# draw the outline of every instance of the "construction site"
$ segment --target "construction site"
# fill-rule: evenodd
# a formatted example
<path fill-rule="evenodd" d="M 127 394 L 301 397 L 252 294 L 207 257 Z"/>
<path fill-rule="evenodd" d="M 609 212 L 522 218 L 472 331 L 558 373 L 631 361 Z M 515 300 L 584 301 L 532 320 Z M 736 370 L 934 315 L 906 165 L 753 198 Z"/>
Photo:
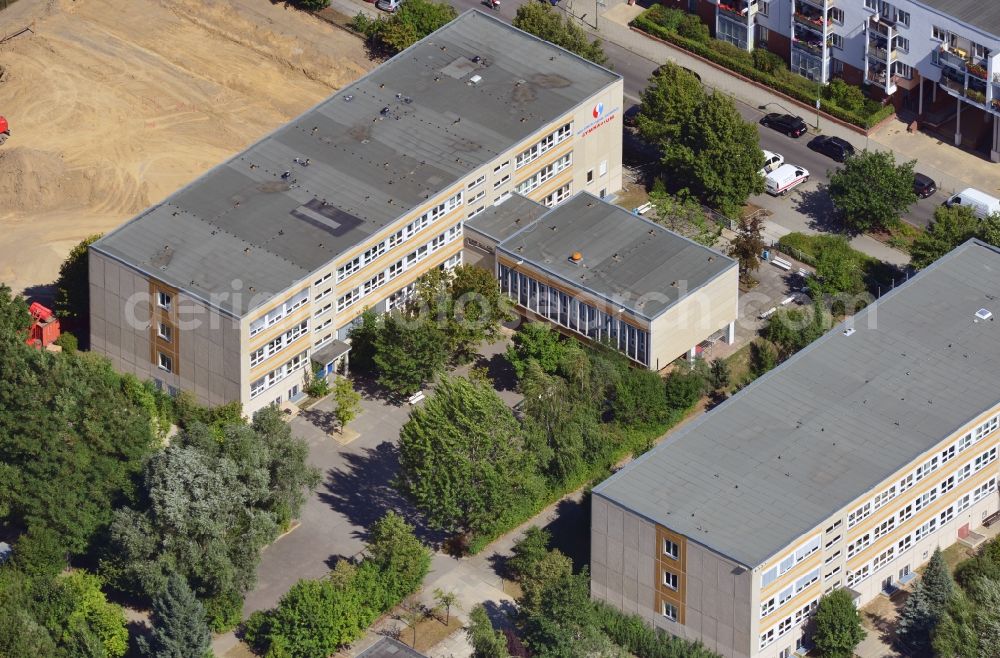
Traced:
<path fill-rule="evenodd" d="M 108 231 L 329 95 L 331 91 L 360 76 L 371 66 L 356 38 L 332 25 L 268 0 L 19 0 L 0 11 L 0 114 L 9 124 L 9 135 L 0 150 L 0 280 L 16 291 L 52 284 L 69 249 L 88 235 Z"/>

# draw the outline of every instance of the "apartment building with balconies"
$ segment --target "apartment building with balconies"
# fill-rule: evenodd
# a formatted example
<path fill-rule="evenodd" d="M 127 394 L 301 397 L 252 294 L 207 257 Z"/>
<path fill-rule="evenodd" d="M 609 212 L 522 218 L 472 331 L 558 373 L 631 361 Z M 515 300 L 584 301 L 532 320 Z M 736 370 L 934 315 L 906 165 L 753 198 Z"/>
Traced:
<path fill-rule="evenodd" d="M 866 88 L 874 99 L 893 103 L 898 109 L 909 111 L 917 120 L 953 137 L 955 144 L 968 146 L 997 162 L 1000 157 L 1000 3 L 969 0 L 720 0 L 665 0 L 665 4 L 697 13 L 717 37 L 744 49 L 765 48 L 785 58 L 793 72 L 825 84 L 835 77 Z"/>
<path fill-rule="evenodd" d="M 247 412 L 300 397 L 306 372 L 315 366 L 326 372 L 347 364 L 349 329 L 366 307 L 386 312 L 404 303 L 419 276 L 433 267 L 451 268 L 462 261 L 463 224 L 517 192 L 552 207 L 578 190 L 604 197 L 621 189 L 621 76 L 475 10 L 469 11 L 101 239 L 90 248 L 91 346 L 119 367 L 173 391 L 186 389 L 206 405 L 239 401 Z"/>
<path fill-rule="evenodd" d="M 592 595 L 678 636 L 699 640 L 725 657 L 786 658 L 810 647 L 806 624 L 822 595 L 846 587 L 859 607 L 910 583 L 935 548 L 976 537 L 975 530 L 1000 508 L 997 483 L 1000 472 L 1000 330 L 996 291 L 1000 285 L 1000 249 L 974 240 L 965 243 L 706 414 L 700 417 L 593 489 L 591 561 Z"/>

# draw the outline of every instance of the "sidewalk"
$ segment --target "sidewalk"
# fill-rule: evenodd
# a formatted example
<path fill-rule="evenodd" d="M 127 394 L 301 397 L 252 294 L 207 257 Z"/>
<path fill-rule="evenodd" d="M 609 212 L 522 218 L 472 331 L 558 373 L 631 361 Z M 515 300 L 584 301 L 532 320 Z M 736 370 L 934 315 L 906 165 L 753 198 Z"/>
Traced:
<path fill-rule="evenodd" d="M 943 193 L 956 192 L 967 187 L 974 187 L 991 194 L 1000 194 L 1000 165 L 968 153 L 921 132 L 908 133 L 904 124 L 896 119 L 884 125 L 878 132 L 863 140 L 866 148 L 893 151 L 898 161 L 903 162 L 916 159 L 919 163 L 918 170 L 934 178 Z M 811 126 L 816 124 L 816 116 L 790 104 L 784 97 L 740 80 L 706 63 L 683 50 L 647 37 L 630 29 L 627 24 L 645 8 L 621 4 L 602 14 L 598 23 L 599 32 L 583 26 L 588 31 L 653 62 L 661 63 L 669 60 L 697 72 L 707 86 L 722 90 L 742 102 L 757 108 L 770 104 L 782 105 L 804 117 Z M 821 116 L 818 124 L 823 134 L 838 136 L 857 144 L 863 139 L 861 135 Z"/>

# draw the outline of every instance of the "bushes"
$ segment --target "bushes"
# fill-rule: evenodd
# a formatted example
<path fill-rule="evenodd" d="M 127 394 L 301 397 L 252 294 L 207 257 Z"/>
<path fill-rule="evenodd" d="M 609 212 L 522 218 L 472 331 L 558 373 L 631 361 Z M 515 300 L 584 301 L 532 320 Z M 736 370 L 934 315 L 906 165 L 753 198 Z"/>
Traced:
<path fill-rule="evenodd" d="M 629 25 L 722 66 L 736 73 L 809 105 L 813 105 L 817 98 L 818 85 L 786 70 L 783 59 L 778 70 L 768 71 L 758 65 L 758 58 L 769 59 L 765 54 L 753 57 L 744 51 L 724 42 L 712 40 L 701 40 L 701 32 L 696 32 L 693 27 L 683 27 L 692 19 L 700 23 L 698 17 L 679 10 L 669 9 L 657 5 L 636 17 Z M 831 116 L 866 129 L 870 128 L 894 113 L 894 108 L 890 105 L 883 106 L 867 100 L 861 110 L 852 110 L 841 105 L 840 101 L 845 99 L 844 93 L 839 91 L 832 95 L 827 91 L 821 99 L 821 109 Z M 847 97 L 846 101 L 856 106 L 855 100 Z"/>
<path fill-rule="evenodd" d="M 613 642 L 639 658 L 717 658 L 718 654 L 710 651 L 698 642 L 693 643 L 652 628 L 639 616 L 626 614 L 604 603 L 595 602 L 596 621 L 600 630 L 610 638 Z"/>
<path fill-rule="evenodd" d="M 781 57 L 763 48 L 755 48 L 751 54 L 754 67 L 760 71 L 767 74 L 774 75 L 785 67 L 785 62 Z"/>
<path fill-rule="evenodd" d="M 373 527 L 369 555 L 357 567 L 342 561 L 328 577 L 320 580 L 300 580 L 283 596 L 276 609 L 252 614 L 244 626 L 245 640 L 262 654 L 291 656 L 297 658 L 324 658 L 343 646 L 361 637 L 376 619 L 418 588 L 429 570 L 430 552 L 414 537 L 412 528 L 396 513 L 390 512 Z"/>

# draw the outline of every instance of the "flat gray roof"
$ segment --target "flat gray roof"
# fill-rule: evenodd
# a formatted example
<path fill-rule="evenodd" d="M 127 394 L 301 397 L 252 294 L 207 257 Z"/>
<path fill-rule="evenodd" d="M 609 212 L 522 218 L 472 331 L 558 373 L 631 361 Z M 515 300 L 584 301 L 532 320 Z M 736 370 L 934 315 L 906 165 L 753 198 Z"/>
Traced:
<path fill-rule="evenodd" d="M 1000 315 L 1000 250 L 975 240 L 965 243 L 855 316 L 855 332 L 848 336 L 840 325 L 709 413 L 704 414 L 595 488 L 594 492 L 751 568 L 760 565 L 863 494 L 874 493 L 881 482 L 1000 400 L 1000 325 L 995 320 L 977 321 L 975 315 L 982 307 Z"/>
<path fill-rule="evenodd" d="M 575 286 L 606 298 L 641 317 L 653 319 L 682 297 L 694 291 L 737 264 L 734 260 L 615 205 L 606 202 L 585 191 L 574 196 L 502 242 L 501 250 Z M 579 263 L 571 262 L 570 255 L 578 251 L 583 257 Z"/>
<path fill-rule="evenodd" d="M 218 307 L 241 316 L 407 213 L 619 79 L 618 75 L 476 10 L 470 10 L 295 119 L 100 240 L 92 247 L 141 269 L 174 286 L 206 299 L 231 291 L 235 279 L 256 292 L 216 301 Z"/>
<path fill-rule="evenodd" d="M 510 198 L 495 206 L 491 206 L 475 217 L 465 222 L 465 228 L 476 231 L 499 243 L 537 219 L 550 209 L 546 206 L 518 194 L 512 194 Z"/>
<path fill-rule="evenodd" d="M 935 9 L 960 21 L 977 28 L 996 37 L 1000 38 L 1000 3 L 995 0 L 919 0 L 920 3 Z"/>

